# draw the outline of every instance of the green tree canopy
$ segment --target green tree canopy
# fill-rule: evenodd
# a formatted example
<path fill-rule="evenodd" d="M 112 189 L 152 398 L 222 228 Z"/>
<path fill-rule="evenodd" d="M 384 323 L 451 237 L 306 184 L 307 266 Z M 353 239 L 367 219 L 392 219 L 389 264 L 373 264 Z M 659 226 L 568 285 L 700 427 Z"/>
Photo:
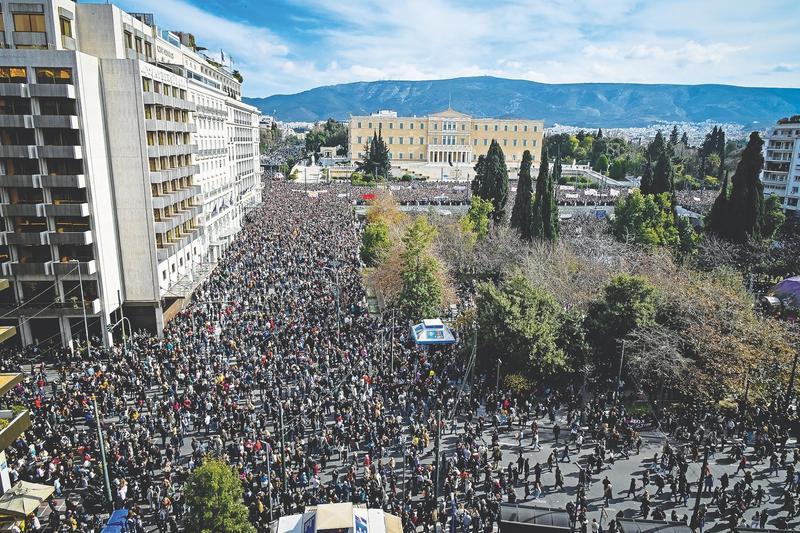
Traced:
<path fill-rule="evenodd" d="M 622 241 L 632 240 L 639 244 L 674 247 L 676 249 L 680 247 L 680 234 L 672 208 L 671 196 L 667 193 L 656 195 L 651 194 L 643 195 L 639 190 L 633 189 L 629 195 L 618 200 L 615 207 L 615 218 L 612 228 L 615 236 Z"/>
<path fill-rule="evenodd" d="M 558 209 L 554 193 L 554 185 L 559 179 L 561 175 L 561 163 L 558 154 L 551 172 L 548 163 L 548 156 L 547 151 L 543 150 L 532 208 L 530 236 L 534 239 L 541 239 L 551 241 L 557 240 L 559 230 Z"/>
<path fill-rule="evenodd" d="M 306 133 L 305 142 L 305 149 L 307 154 L 319 155 L 321 146 L 326 146 L 330 147 L 339 146 L 339 153 L 345 153 L 348 141 L 348 137 L 347 126 L 330 118 L 326 122 L 314 126 L 310 131 Z"/>
<path fill-rule="evenodd" d="M 497 140 L 493 140 L 485 156 L 480 156 L 475 166 L 476 175 L 471 184 L 473 194 L 491 202 L 494 208 L 492 217 L 495 222 L 502 223 L 505 219 L 505 209 L 508 198 L 509 187 L 508 182 L 508 173 L 503 152 Z"/>
<path fill-rule="evenodd" d="M 534 286 L 521 273 L 516 273 L 500 284 L 484 283 L 479 286 L 477 301 L 478 349 L 479 364 L 486 368 L 494 368 L 498 357 L 503 361 L 503 374 L 518 373 L 529 376 L 547 376 L 571 366 L 574 359 L 582 359 L 585 348 L 582 331 L 555 300 L 550 294 Z M 568 353 L 565 347 L 576 350 Z"/>
<path fill-rule="evenodd" d="M 741 159 L 732 178 L 732 185 L 728 203 L 729 213 L 728 220 L 730 227 L 730 238 L 736 242 L 745 242 L 748 237 L 762 238 L 765 232 L 764 221 L 764 202 L 763 185 L 760 179 L 760 174 L 764 160 L 762 153 L 763 141 L 757 132 L 752 132 L 747 145 L 742 154 Z"/>
<path fill-rule="evenodd" d="M 369 266 L 373 266 L 379 262 L 387 253 L 390 246 L 389 233 L 389 229 L 387 225 L 384 221 L 378 221 L 367 224 L 362 235 L 362 244 L 360 252 L 361 259 Z"/>
<path fill-rule="evenodd" d="M 532 208 L 533 198 L 533 189 L 531 173 L 532 160 L 532 156 L 529 150 L 525 150 L 522 159 L 518 176 L 517 190 L 514 205 L 512 211 L 510 223 L 511 227 L 517 230 L 525 240 L 531 240 L 532 237 L 530 233 L 531 227 Z"/>
<path fill-rule="evenodd" d="M 367 143 L 364 148 L 364 158 L 356 163 L 356 172 L 366 175 L 371 175 L 376 177 L 381 176 L 387 180 L 390 175 L 391 165 L 388 148 L 380 133 L 376 131 L 373 135 L 372 141 Z"/>
<path fill-rule="evenodd" d="M 596 172 L 605 173 L 608 171 L 609 165 L 608 157 L 604 154 L 600 154 L 594 166 L 594 169 Z"/>
<path fill-rule="evenodd" d="M 250 523 L 247 509 L 242 502 L 243 488 L 236 471 L 223 461 L 208 459 L 194 471 L 187 481 L 185 492 L 187 505 L 189 509 L 187 516 L 188 530 L 200 533 L 255 533 L 255 529 Z"/>
<path fill-rule="evenodd" d="M 470 207 L 463 220 L 463 224 L 466 229 L 476 235 L 477 239 L 484 239 L 489 232 L 490 220 L 490 216 L 494 208 L 492 204 L 489 200 L 485 200 L 478 196 L 472 196 Z"/>
<path fill-rule="evenodd" d="M 425 216 L 419 216 L 408 227 L 402 239 L 405 248 L 402 254 L 401 263 L 401 269 L 402 287 L 397 300 L 401 313 L 410 320 L 416 320 L 435 317 L 439 315 L 444 293 L 442 281 L 442 268 L 439 262 L 432 256 L 430 249 L 437 232 Z"/>
<path fill-rule="evenodd" d="M 659 156 L 653 172 L 653 178 L 652 187 L 649 192 L 653 194 L 670 193 L 674 190 L 673 179 L 673 171 L 671 162 L 669 156 L 666 152 L 662 152 Z"/>

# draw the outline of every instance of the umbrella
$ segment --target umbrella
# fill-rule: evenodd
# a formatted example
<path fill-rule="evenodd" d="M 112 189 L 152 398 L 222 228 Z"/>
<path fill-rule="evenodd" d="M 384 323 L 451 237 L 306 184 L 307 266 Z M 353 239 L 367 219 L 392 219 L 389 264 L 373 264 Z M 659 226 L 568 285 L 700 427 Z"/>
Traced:
<path fill-rule="evenodd" d="M 4 494 L 0 498 L 0 514 L 24 518 L 35 512 L 39 505 L 53 494 L 54 488 L 51 486 L 20 481 Z"/>
<path fill-rule="evenodd" d="M 787 307 L 791 307 L 796 309 L 800 309 L 800 276 L 795 276 L 783 280 L 774 286 L 770 291 L 770 295 L 774 296 L 781 300 Z"/>

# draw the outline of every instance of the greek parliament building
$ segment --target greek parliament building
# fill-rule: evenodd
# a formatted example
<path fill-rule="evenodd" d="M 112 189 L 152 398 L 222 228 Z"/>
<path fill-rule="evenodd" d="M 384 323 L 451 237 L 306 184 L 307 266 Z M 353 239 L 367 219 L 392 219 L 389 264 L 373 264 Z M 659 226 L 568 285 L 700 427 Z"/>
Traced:
<path fill-rule="evenodd" d="M 76 3 L 70 0 L 0 0 L 0 257 L 0 277 L 9 281 L 10 289 L 0 293 L 0 325 L 17 325 L 20 342 L 65 344 L 84 336 L 83 313 L 87 315 L 90 335 L 109 341 L 124 313 L 134 329 L 145 328 L 158 334 L 241 226 L 242 216 L 260 201 L 258 110 L 241 102 L 241 81 L 229 70 L 196 52 L 193 36 L 159 29 L 150 14 L 129 14 L 110 4 Z"/>
<path fill-rule="evenodd" d="M 475 118 L 450 108 L 444 111 L 421 117 L 398 117 L 394 111 L 382 111 L 366 116 L 351 116 L 349 126 L 349 153 L 352 160 L 363 158 L 365 145 L 372 140 L 374 132 L 379 131 L 388 147 L 393 166 L 415 168 L 420 164 L 473 165 L 479 155 L 485 155 L 493 139 L 499 142 L 509 167 L 518 167 L 524 150 L 530 150 L 535 165 L 540 159 L 544 125 L 542 120 L 530 120 Z"/>

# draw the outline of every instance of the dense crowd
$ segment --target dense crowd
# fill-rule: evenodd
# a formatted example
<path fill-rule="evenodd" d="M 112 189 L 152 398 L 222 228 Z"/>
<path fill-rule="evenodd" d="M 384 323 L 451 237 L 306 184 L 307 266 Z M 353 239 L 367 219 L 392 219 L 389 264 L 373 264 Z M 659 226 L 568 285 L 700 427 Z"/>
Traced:
<path fill-rule="evenodd" d="M 498 522 L 500 503 L 576 489 L 567 509 L 579 529 L 597 531 L 598 522 L 587 519 L 595 504 L 586 497 L 593 477 L 640 450 L 643 423 L 598 388 L 591 395 L 570 385 L 524 397 L 496 388 L 492 376 L 480 376 L 459 396 L 464 365 L 451 349 L 421 351 L 408 341 L 406 324 L 368 313 L 358 253 L 361 225 L 352 212 L 352 195 L 333 189 L 330 194 L 306 195 L 287 184 L 274 184 L 209 278 L 197 290 L 190 305 L 168 324 L 163 340 L 140 332 L 130 339 L 127 349 L 93 346 L 90 353 L 60 353 L 56 366 L 30 365 L 29 380 L 18 386 L 11 401 L 27 404 L 33 412 L 33 427 L 7 451 L 11 478 L 51 484 L 67 500 L 64 509 L 51 502 L 48 527 L 54 531 L 98 531 L 105 493 L 94 414 L 101 413 L 114 507 L 128 507 L 130 531 L 178 531 L 187 512 L 182 485 L 206 456 L 222 457 L 239 472 L 250 519 L 259 531 L 268 531 L 271 519 L 320 503 L 347 501 L 379 507 L 402 517 L 406 532 L 455 521 L 463 531 L 490 532 Z M 693 481 L 687 477 L 688 464 L 702 462 L 704 446 L 767 462 L 786 477 L 786 515 L 795 514 L 797 454 L 785 451 L 786 429 L 774 410 L 764 409 L 748 420 L 686 411 L 664 412 L 662 426 L 687 447 L 665 444 L 640 483 L 632 479 L 631 491 L 641 499 L 641 516 L 688 521 L 688 517 L 668 516 L 656 501 L 666 488 L 686 504 Z M 750 478 L 714 488 L 713 506 L 736 522 L 764 499 Z M 19 368 L 37 354 L 30 350 L 2 358 L 6 369 Z M 540 450 L 547 440 L 548 460 L 531 465 L 522 450 Z M 563 463 L 580 459 L 577 483 L 565 479 Z M 434 469 L 437 436 L 447 441 L 438 478 Z M 411 191 L 443 192 L 430 185 Z M 500 440 L 515 439 L 512 452 Z M 617 531 L 613 517 L 603 527 Z M 608 485 L 605 504 L 615 496 Z M 659 489 L 650 496 L 651 481 Z"/>

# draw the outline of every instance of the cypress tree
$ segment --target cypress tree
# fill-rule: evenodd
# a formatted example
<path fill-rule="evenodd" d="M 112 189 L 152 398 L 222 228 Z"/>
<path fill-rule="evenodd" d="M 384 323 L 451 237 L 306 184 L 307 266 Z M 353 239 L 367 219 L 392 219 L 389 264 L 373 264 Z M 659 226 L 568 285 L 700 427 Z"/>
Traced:
<path fill-rule="evenodd" d="M 603 137 L 603 133 L 601 128 L 599 128 L 596 135 L 596 139 L 602 139 Z"/>
<path fill-rule="evenodd" d="M 651 161 L 657 161 L 659 157 L 662 153 L 666 151 L 666 144 L 663 136 L 661 132 L 662 131 L 658 131 L 654 139 L 648 146 L 647 150 L 647 154 Z"/>
<path fill-rule="evenodd" d="M 493 140 L 485 157 L 480 156 L 475 166 L 476 175 L 472 183 L 472 190 L 473 194 L 487 200 L 491 201 L 493 205 L 492 219 L 496 222 L 502 222 L 505 218 L 505 209 L 508 197 L 508 173 L 503 153 L 497 141 Z"/>
<path fill-rule="evenodd" d="M 511 216 L 510 223 L 512 227 L 519 231 L 523 239 L 527 240 L 531 240 L 530 228 L 531 228 L 530 222 L 532 210 L 532 194 L 533 194 L 531 173 L 532 159 L 531 152 L 525 149 L 522 159 L 518 176 L 517 192 Z"/>
<path fill-rule="evenodd" d="M 557 238 L 558 230 L 558 208 L 555 201 L 553 181 L 557 178 L 561 171 L 560 157 L 557 156 L 551 175 L 549 167 L 547 151 L 543 149 L 542 161 L 540 165 L 536 186 L 536 191 L 532 208 L 531 227 L 531 238 L 544 239 L 553 241 Z"/>
<path fill-rule="evenodd" d="M 763 141 L 757 132 L 752 132 L 731 181 L 731 190 L 728 204 L 727 217 L 730 228 L 730 237 L 737 242 L 745 242 L 748 237 L 762 238 L 764 230 L 764 203 L 763 186 L 759 177 L 764 161 L 762 153 Z"/>
<path fill-rule="evenodd" d="M 681 143 L 688 147 L 689 142 L 688 140 L 688 136 L 687 132 L 684 131 L 682 134 L 681 139 Z"/>
<path fill-rule="evenodd" d="M 669 143 L 673 145 L 673 146 L 678 144 L 679 139 L 679 135 L 677 125 L 674 125 L 669 138 Z"/>
<path fill-rule="evenodd" d="M 730 233 L 731 227 L 727 218 L 729 214 L 729 187 L 728 174 L 725 172 L 720 191 L 706 218 L 706 224 L 710 232 L 724 238 L 730 238 Z"/>
<path fill-rule="evenodd" d="M 661 152 L 654 169 L 652 185 L 650 193 L 655 194 L 660 194 L 664 192 L 673 192 L 672 173 L 672 166 L 666 152 Z"/>
<path fill-rule="evenodd" d="M 653 173 L 652 164 L 649 155 L 648 155 L 647 159 L 641 180 L 640 185 L 640 191 L 642 195 L 651 194 L 653 186 Z"/>

